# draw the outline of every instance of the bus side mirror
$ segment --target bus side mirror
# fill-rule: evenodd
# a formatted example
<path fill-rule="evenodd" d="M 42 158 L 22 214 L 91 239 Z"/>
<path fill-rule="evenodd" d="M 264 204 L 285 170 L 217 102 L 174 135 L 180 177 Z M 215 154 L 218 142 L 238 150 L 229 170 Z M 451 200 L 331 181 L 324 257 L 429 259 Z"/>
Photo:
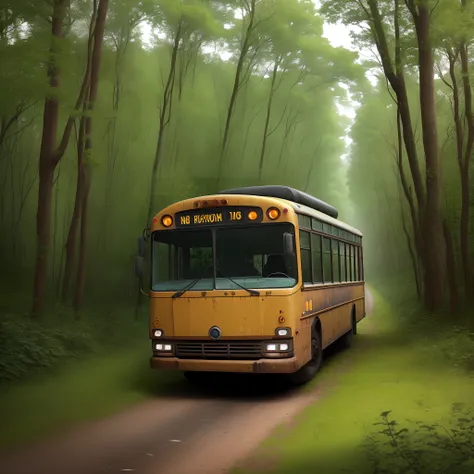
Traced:
<path fill-rule="evenodd" d="M 141 280 L 143 276 L 144 270 L 144 257 L 140 256 L 136 256 L 138 257 L 135 257 L 135 274 L 137 278 Z"/>
<path fill-rule="evenodd" d="M 143 235 L 139 237 L 137 243 L 138 251 L 138 255 L 143 258 L 146 254 L 146 240 L 144 236 Z"/>

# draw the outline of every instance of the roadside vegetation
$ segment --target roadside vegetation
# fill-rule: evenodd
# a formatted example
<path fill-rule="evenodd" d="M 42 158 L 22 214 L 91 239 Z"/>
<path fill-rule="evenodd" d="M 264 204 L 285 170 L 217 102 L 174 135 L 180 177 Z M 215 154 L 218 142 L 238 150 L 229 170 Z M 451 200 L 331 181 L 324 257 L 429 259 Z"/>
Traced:
<path fill-rule="evenodd" d="M 442 321 L 446 315 L 432 316 L 412 302 L 393 301 L 393 286 L 391 303 L 382 292 L 374 292 L 375 302 L 374 312 L 360 324 L 360 331 L 350 351 L 331 355 L 319 376 L 307 389 L 321 391 L 321 398 L 299 416 L 292 426 L 281 427 L 252 457 L 236 470 L 235 474 L 271 473 L 278 474 L 323 472 L 328 473 L 378 473 L 403 474 L 428 473 L 471 473 L 474 465 L 474 332 L 474 328 L 468 328 L 468 320 L 459 315 L 458 325 L 448 325 Z"/>

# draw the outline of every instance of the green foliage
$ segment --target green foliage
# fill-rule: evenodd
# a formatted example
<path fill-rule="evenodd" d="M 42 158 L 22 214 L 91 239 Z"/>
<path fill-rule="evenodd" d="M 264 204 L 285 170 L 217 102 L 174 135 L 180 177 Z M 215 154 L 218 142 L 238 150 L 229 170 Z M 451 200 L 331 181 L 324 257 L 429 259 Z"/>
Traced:
<path fill-rule="evenodd" d="M 445 357 L 438 347 L 432 347 L 433 333 L 425 332 L 431 322 L 431 331 L 436 323 L 432 315 L 417 313 L 417 319 L 423 317 L 427 324 L 421 327 L 402 319 L 408 305 L 401 307 L 387 302 L 377 289 L 370 287 L 374 302 L 374 310 L 358 325 L 358 333 L 350 352 L 328 351 L 322 371 L 307 390 L 316 390 L 316 399 L 289 426 L 285 425 L 261 446 L 249 463 L 251 467 L 235 470 L 235 474 L 256 474 L 262 472 L 261 466 L 273 474 L 351 473 L 363 474 L 388 473 L 422 473 L 441 472 L 457 474 L 470 474 L 472 470 L 474 379 L 472 371 L 468 373 L 455 366 L 456 362 Z M 412 460 L 416 449 L 421 450 L 420 465 L 411 471 L 401 453 Z M 458 449 L 454 445 L 451 436 L 455 439 Z M 264 457 L 271 452 L 269 461 Z M 429 431 L 430 426 L 435 426 L 435 430 Z M 377 416 L 383 412 L 384 418 Z"/>
<path fill-rule="evenodd" d="M 25 379 L 38 374 L 56 370 L 63 365 L 93 354 L 101 354 L 118 346 L 128 347 L 147 331 L 144 329 L 145 317 L 139 322 L 134 321 L 132 312 L 104 310 L 104 314 L 90 313 L 85 317 L 78 320 L 74 319 L 72 312 L 66 309 L 62 309 L 52 316 L 40 322 L 14 314 L 5 314 L 0 317 L 0 344 L 2 348 L 2 356 L 0 360 L 0 384 Z"/>
<path fill-rule="evenodd" d="M 135 300 L 136 282 L 132 271 L 136 238 L 145 226 L 151 169 L 156 150 L 159 111 L 170 63 L 170 45 L 181 21 L 183 32 L 179 48 L 173 100 L 157 178 L 156 211 L 176 200 L 217 191 L 228 186 L 267 183 L 287 184 L 304 189 L 338 206 L 343 205 L 347 198 L 344 170 L 340 157 L 344 152 L 343 136 L 348 122 L 338 114 L 336 103 L 347 99 L 347 91 L 339 85 L 342 80 L 352 87 L 363 73 L 355 62 L 356 55 L 341 48 L 333 48 L 322 35 L 322 20 L 315 12 L 313 2 L 281 1 L 260 1 L 252 53 L 258 61 L 248 71 L 235 107 L 221 183 L 217 183 L 219 152 L 230 93 L 236 69 L 235 55 L 241 46 L 239 38 L 246 19 L 235 18 L 231 7 L 241 8 L 245 3 L 219 0 L 159 1 L 139 1 L 111 2 L 104 45 L 98 100 L 94 108 L 93 150 L 91 158 L 94 163 L 89 209 L 87 293 L 89 302 L 106 294 L 131 302 Z M 3 267 L 21 277 L 23 287 L 31 282 L 35 253 L 35 220 L 38 178 L 36 162 L 41 141 L 43 104 L 41 100 L 15 121 L 7 140 L 0 147 L 0 259 Z M 25 35 L 24 41 L 5 45 L 14 68 L 5 70 L 8 94 L 1 95 L 0 116 L 8 119 L 16 108 L 20 97 L 33 101 L 46 95 L 46 72 L 43 65 L 48 56 L 49 36 L 46 23 L 38 10 L 38 21 L 30 21 L 36 36 Z M 71 4 L 70 21 L 56 59 L 61 68 L 59 137 L 77 98 L 86 60 L 86 36 L 91 4 L 74 0 Z M 64 267 L 64 247 L 74 204 L 76 180 L 76 140 L 74 132 L 66 153 L 57 170 L 52 206 L 53 215 L 49 289 L 52 302 L 58 296 Z M 269 73 L 275 53 L 285 54 L 277 79 L 279 86 L 274 95 L 261 183 L 256 179 L 270 87 Z M 141 44 L 141 20 L 154 27 L 149 45 Z M 215 47 L 226 48 L 233 57 L 224 61 L 212 51 Z M 23 70 L 34 71 L 31 76 L 22 74 Z"/>
<path fill-rule="evenodd" d="M 380 414 L 380 421 L 372 424 L 381 427 L 375 432 L 370 434 L 364 444 L 374 472 L 386 474 L 450 473 L 463 473 L 471 472 L 473 466 L 474 452 L 474 417 L 470 408 L 461 403 L 452 403 L 451 416 L 446 425 L 439 423 L 428 424 L 420 421 L 408 421 L 404 426 L 394 419 L 390 419 L 391 409 Z"/>
<path fill-rule="evenodd" d="M 76 358 L 94 350 L 94 342 L 88 333 L 84 334 L 84 329 L 77 325 L 70 325 L 69 331 L 59 329 L 55 327 L 42 327 L 33 321 L 13 315 L 2 318 L 0 322 L 0 343 L 2 347 L 2 356 L 0 360 L 0 383 L 21 379 L 44 370 L 50 369 L 62 359 Z"/>

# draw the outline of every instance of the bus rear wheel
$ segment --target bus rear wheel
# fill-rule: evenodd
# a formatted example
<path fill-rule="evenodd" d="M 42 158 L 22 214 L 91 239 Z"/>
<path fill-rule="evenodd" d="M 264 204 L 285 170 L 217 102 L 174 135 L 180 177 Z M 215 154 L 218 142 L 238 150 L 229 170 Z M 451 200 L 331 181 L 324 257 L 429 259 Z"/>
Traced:
<path fill-rule="evenodd" d="M 312 357 L 310 361 L 296 372 L 290 375 L 290 382 L 294 385 L 303 385 L 311 381 L 316 375 L 319 371 L 321 367 L 323 358 L 322 342 L 321 333 L 317 330 L 313 330 L 312 338 L 311 343 L 311 351 Z"/>

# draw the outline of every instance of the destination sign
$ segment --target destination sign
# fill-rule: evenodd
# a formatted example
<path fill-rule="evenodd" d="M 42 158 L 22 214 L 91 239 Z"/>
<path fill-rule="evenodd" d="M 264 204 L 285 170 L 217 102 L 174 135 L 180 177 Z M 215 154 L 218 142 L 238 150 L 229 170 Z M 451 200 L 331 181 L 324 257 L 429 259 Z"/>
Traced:
<path fill-rule="evenodd" d="M 180 227 L 224 225 L 256 223 L 262 222 L 263 216 L 263 212 L 261 208 L 255 207 L 237 207 L 228 206 L 220 208 L 196 209 L 175 213 L 175 223 L 176 227 Z"/>

